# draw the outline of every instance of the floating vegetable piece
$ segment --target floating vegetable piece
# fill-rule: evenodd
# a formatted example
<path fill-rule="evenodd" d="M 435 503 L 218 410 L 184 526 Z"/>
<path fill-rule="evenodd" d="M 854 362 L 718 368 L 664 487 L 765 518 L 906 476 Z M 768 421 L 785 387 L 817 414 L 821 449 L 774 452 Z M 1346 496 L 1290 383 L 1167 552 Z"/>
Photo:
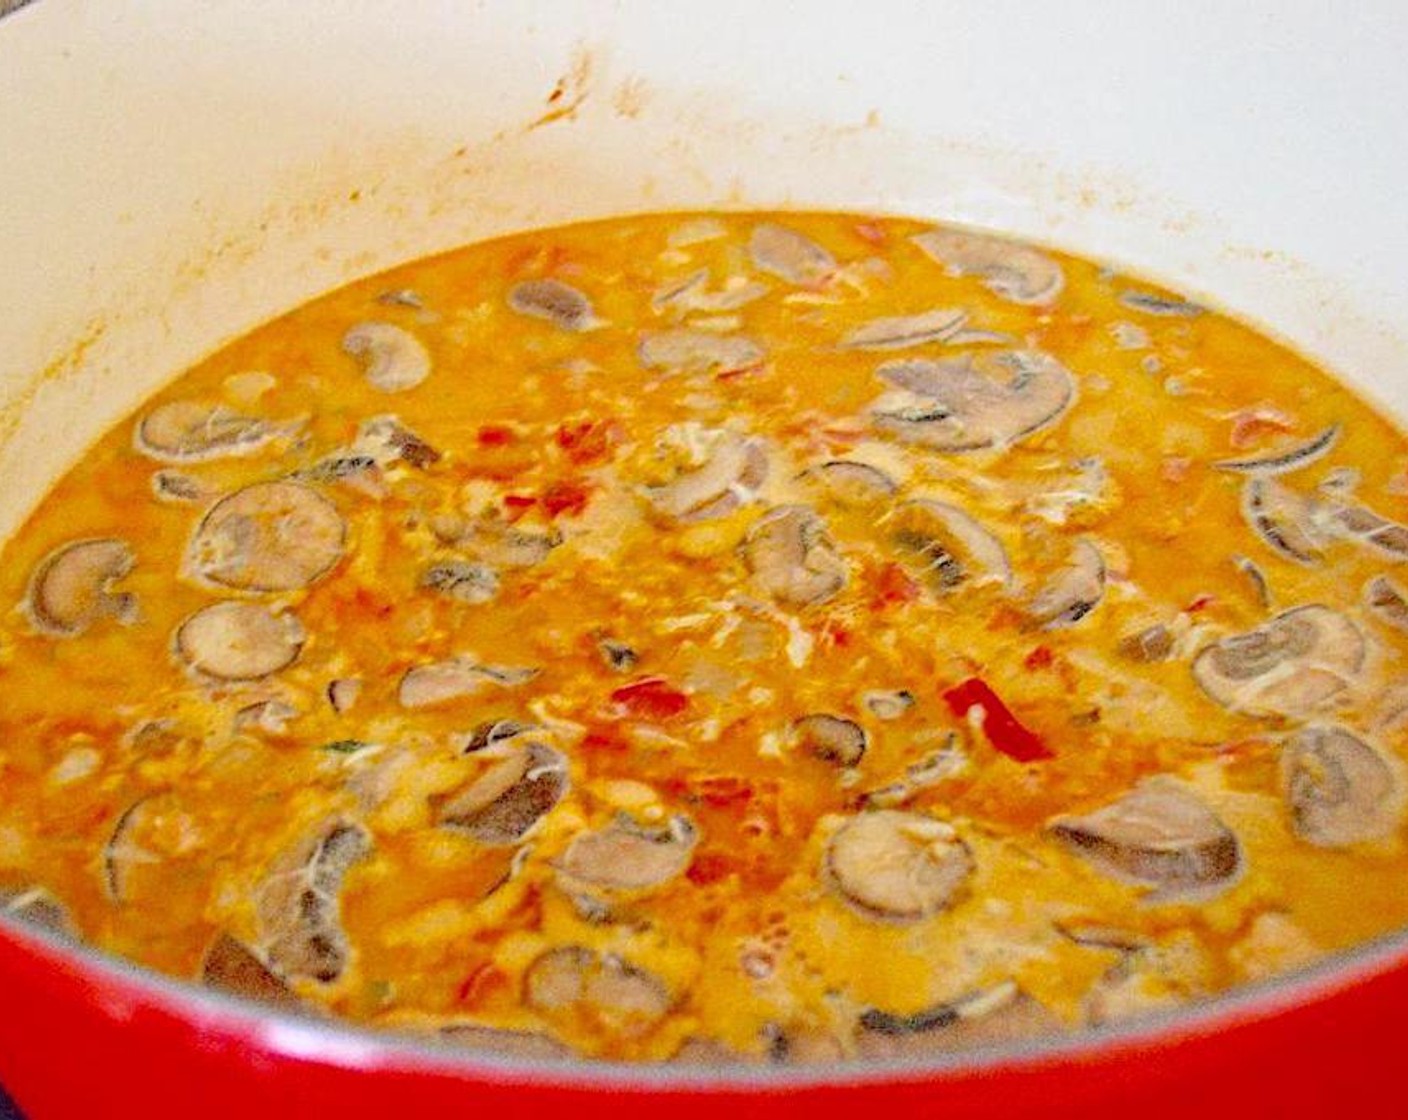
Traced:
<path fill-rule="evenodd" d="M 752 340 L 743 336 L 688 329 L 678 329 L 648 334 L 641 340 L 638 351 L 639 360 L 647 369 L 665 369 L 675 372 L 703 372 L 711 369 L 721 373 L 733 372 L 759 365 L 765 357 L 762 347 Z"/>
<path fill-rule="evenodd" d="M 997 694 L 981 678 L 969 678 L 945 691 L 943 697 L 953 715 L 958 718 L 978 722 L 992 747 L 1017 762 L 1028 763 L 1054 757 L 1054 752 L 1033 732 L 1021 724 Z"/>
<path fill-rule="evenodd" d="M 289 481 L 255 483 L 217 502 L 199 523 L 189 551 L 194 572 L 212 582 L 239 590 L 265 592 L 294 591 L 309 586 L 328 574 L 343 556 L 347 528 L 335 505 L 307 486 Z"/>
<path fill-rule="evenodd" d="M 834 257 L 825 249 L 800 233 L 776 223 L 763 223 L 754 227 L 748 245 L 749 256 L 756 268 L 793 284 L 814 286 L 823 282 L 836 272 L 838 266 Z"/>
<path fill-rule="evenodd" d="M 468 604 L 482 604 L 495 598 L 499 589 L 499 577 L 493 568 L 483 564 L 460 562 L 448 562 L 431 566 L 424 571 L 419 580 L 419 586 Z"/>
<path fill-rule="evenodd" d="M 816 713 L 797 718 L 791 725 L 791 731 L 801 748 L 819 759 L 846 767 L 856 766 L 865 754 L 867 739 L 864 729 L 851 720 L 825 713 Z"/>
<path fill-rule="evenodd" d="M 221 932 L 208 950 L 201 967 L 200 979 L 205 986 L 230 994 L 288 1010 L 304 1010 L 304 1004 L 268 967 L 251 949 L 225 932 Z"/>
<path fill-rule="evenodd" d="M 867 1010 L 859 1017 L 856 1047 L 860 1056 L 871 1059 L 915 1057 L 979 1046 L 1023 1040 L 1065 1032 L 1065 1025 L 1056 1015 L 1009 980 L 950 1003 L 945 1003 L 911 1015 L 900 1015 L 876 1009 Z"/>
<path fill-rule="evenodd" d="M 1154 663 L 1168 660 L 1172 655 L 1174 646 L 1173 635 L 1164 624 L 1154 624 L 1126 636 L 1119 641 L 1118 649 L 1121 655 L 1130 660 L 1143 663 Z"/>
<path fill-rule="evenodd" d="M 164 463 L 185 463 L 252 454 L 272 442 L 297 430 L 298 424 L 275 424 L 259 418 L 242 415 L 222 405 L 188 400 L 177 400 L 158 406 L 140 420 L 134 432 L 134 447 L 143 454 Z"/>
<path fill-rule="evenodd" d="M 1254 476 L 1247 481 L 1242 493 L 1242 514 L 1259 537 L 1279 555 L 1301 564 L 1313 564 L 1321 558 L 1321 536 L 1315 521 L 1315 505 L 1312 501 L 1268 478 Z"/>
<path fill-rule="evenodd" d="M 504 1029 L 478 1025 L 455 1025 L 442 1028 L 440 1034 L 444 1038 L 479 1052 L 534 1061 L 547 1060 L 564 1060 L 572 1057 L 573 1053 L 568 1047 L 547 1035 L 534 1031 Z"/>
<path fill-rule="evenodd" d="M 573 879 L 611 890 L 636 891 L 653 888 L 680 876 L 688 867 L 699 838 L 698 830 L 688 817 L 674 814 L 662 827 L 651 828 L 624 814 L 618 814 L 609 824 L 600 829 L 580 835 L 572 841 L 558 864 L 562 872 Z"/>
<path fill-rule="evenodd" d="M 832 885 L 849 902 L 869 916 L 900 921 L 917 921 L 947 907 L 974 868 L 971 852 L 949 824 L 921 814 L 894 810 L 877 810 L 860 814 L 846 822 L 833 836 L 826 850 L 825 871 Z"/>
<path fill-rule="evenodd" d="M 1241 866 L 1240 846 L 1235 835 L 1198 797 L 1178 783 L 1152 778 L 1108 804 L 1088 814 L 1058 818 L 1048 825 L 1052 833 L 1104 871 L 1148 885 L 1175 891 L 1225 884 L 1237 874 Z"/>
<path fill-rule="evenodd" d="M 1033 622 L 1047 629 L 1067 627 L 1076 624 L 1098 606 L 1104 594 L 1106 569 L 1102 555 L 1088 540 L 1077 540 L 1073 546 L 1071 559 L 1052 579 L 1039 590 L 1027 607 L 1027 614 Z"/>
<path fill-rule="evenodd" d="M 265 955 L 270 966 L 279 976 L 330 983 L 338 979 L 347 965 L 350 949 L 340 923 L 340 895 L 346 872 L 371 852 L 371 837 L 360 825 L 338 819 L 320 826 L 276 859 L 255 898 L 255 909 Z"/>
<path fill-rule="evenodd" d="M 360 697 L 364 687 L 363 683 L 360 679 L 352 678 L 339 678 L 329 682 L 326 692 L 329 703 L 335 712 L 343 714 L 352 709 Z"/>
<path fill-rule="evenodd" d="M 1344 690 L 1362 669 L 1366 643 L 1355 625 L 1341 613 L 1320 605 L 1310 605 L 1287 611 L 1254 630 L 1228 637 L 1201 650 L 1193 664 L 1194 677 L 1210 697 L 1227 708 L 1258 714 L 1301 715 L 1317 707 Z"/>
<path fill-rule="evenodd" d="M 915 704 L 915 699 L 912 693 L 907 690 L 869 690 L 862 694 L 862 702 L 870 713 L 880 720 L 889 721 L 898 719 L 905 715 Z"/>
<path fill-rule="evenodd" d="M 266 677 L 287 667 L 297 659 L 306 638 L 303 628 L 292 614 L 275 612 L 261 605 L 247 602 L 222 602 L 206 607 L 187 618 L 177 630 L 175 644 L 180 655 L 190 667 L 207 676 L 222 680 L 245 681 Z"/>
<path fill-rule="evenodd" d="M 639 718 L 655 721 L 665 720 L 681 714 L 687 709 L 689 702 L 688 694 L 673 687 L 661 677 L 648 677 L 633 682 L 611 692 L 611 700 L 622 707 L 626 714 Z"/>
<path fill-rule="evenodd" d="M 158 795 L 149 795 L 137 799 L 119 815 L 102 850 L 102 860 L 105 892 L 114 903 L 121 904 L 128 900 L 128 875 L 134 865 L 157 863 L 159 858 L 142 847 L 135 837 Z"/>
<path fill-rule="evenodd" d="M 938 593 L 949 593 L 959 588 L 995 584 L 1006 590 L 1012 583 L 1012 572 L 1005 550 L 996 537 L 959 507 L 928 499 L 913 499 L 897 505 L 892 518 L 886 523 L 890 542 L 913 564 L 917 564 L 925 583 Z"/>
<path fill-rule="evenodd" d="M 927 255 L 954 275 L 982 277 L 989 289 L 1011 302 L 1022 304 L 1044 304 L 1052 302 L 1064 287 L 1064 273 L 1057 261 L 1029 245 L 1001 237 L 947 228 L 936 228 L 916 235 L 910 239 Z"/>
<path fill-rule="evenodd" d="M 807 469 L 798 476 L 801 480 L 814 483 L 835 503 L 844 508 L 861 508 L 890 499 L 898 492 L 899 486 L 885 472 L 868 464 L 847 460 L 832 460 Z"/>
<path fill-rule="evenodd" d="M 342 342 L 342 350 L 361 364 L 364 377 L 374 388 L 387 393 L 406 391 L 417 387 L 430 375 L 432 362 L 429 353 L 421 341 L 404 328 L 385 322 L 368 321 L 356 324 L 345 333 Z"/>
<path fill-rule="evenodd" d="M 77 933 L 67 908 L 43 889 L 38 887 L 18 890 L 0 890 L 0 911 L 11 917 L 18 919 L 62 937 L 75 938 Z"/>
<path fill-rule="evenodd" d="M 101 619 L 110 618 L 125 624 L 135 621 L 137 613 L 136 597 L 129 593 L 114 592 L 112 585 L 130 573 L 135 563 L 134 553 L 125 541 L 113 538 L 73 541 L 51 552 L 39 562 L 31 579 L 26 602 L 30 619 L 41 632 L 54 636 L 69 637 L 79 635 Z"/>
<path fill-rule="evenodd" d="M 839 592 L 847 581 L 847 567 L 827 534 L 826 524 L 816 513 L 805 506 L 779 506 L 767 512 L 750 528 L 741 548 L 745 562 L 757 586 L 785 606 L 802 607 L 825 601 Z"/>
<path fill-rule="evenodd" d="M 379 415 L 361 423 L 352 449 L 353 455 L 367 455 L 383 468 L 400 460 L 418 469 L 427 469 L 442 458 L 442 453 L 406 426 L 394 415 Z"/>
<path fill-rule="evenodd" d="M 612 954 L 604 954 L 579 946 L 567 946 L 547 951 L 532 962 L 525 975 L 524 1001 L 532 1008 L 550 1017 L 582 1018 L 612 1034 L 630 1038 L 652 1028 L 671 1009 L 675 1000 L 668 987 L 656 976 Z"/>
<path fill-rule="evenodd" d="M 1345 502 L 1330 501 L 1323 504 L 1318 522 L 1337 534 L 1391 559 L 1400 561 L 1408 559 L 1408 526 L 1388 520 L 1366 507 Z"/>
<path fill-rule="evenodd" d="M 1053 357 L 1039 351 L 1021 350 L 943 360 L 909 359 L 880 365 L 876 374 L 896 387 L 871 406 L 875 424 L 905 441 L 947 452 L 967 452 L 1009 446 L 1053 424 L 1066 410 L 1075 398 L 1075 383 L 1069 371 Z"/>
<path fill-rule="evenodd" d="M 1318 847 L 1339 847 L 1384 837 L 1395 829 L 1401 817 L 1402 793 L 1393 769 L 1378 751 L 1342 727 L 1305 727 L 1289 739 L 1282 748 L 1280 774 L 1282 791 L 1296 835 Z"/>
<path fill-rule="evenodd" d="M 1119 293 L 1120 302 L 1133 309 L 1147 314 L 1165 317 L 1193 318 L 1203 314 L 1206 309 L 1199 305 L 1179 298 L 1164 296 L 1153 293 L 1130 289 Z"/>
<path fill-rule="evenodd" d="M 942 308 L 907 316 L 878 318 L 863 323 L 849 332 L 841 339 L 839 346 L 844 349 L 875 350 L 901 349 L 929 342 L 950 340 L 967 322 L 967 313 L 961 309 Z"/>
<path fill-rule="evenodd" d="M 591 302 L 585 294 L 570 285 L 554 279 L 539 279 L 521 282 L 511 289 L 508 298 L 509 307 L 518 313 L 547 321 L 565 331 L 578 332 L 588 330 L 598 325 Z"/>
<path fill-rule="evenodd" d="M 441 804 L 437 816 L 438 824 L 465 832 L 481 843 L 491 845 L 511 845 L 520 842 L 560 800 L 567 790 L 569 782 L 566 758 L 541 743 L 528 742 L 511 750 L 464 790 Z"/>
<path fill-rule="evenodd" d="M 646 498 L 657 512 L 675 520 L 686 523 L 723 517 L 737 510 L 747 498 L 763 484 L 767 475 L 767 459 L 760 443 L 722 432 L 700 466 L 682 470 L 670 483 L 645 488 Z"/>
<path fill-rule="evenodd" d="M 1379 619 L 1399 630 L 1408 631 L 1408 598 L 1397 584 L 1384 574 L 1369 580 L 1364 587 L 1363 598 L 1366 605 Z"/>
<path fill-rule="evenodd" d="M 515 720 L 501 719 L 479 724 L 470 734 L 461 738 L 456 744 L 463 754 L 475 753 L 538 729 L 535 725 L 521 723 Z"/>
<path fill-rule="evenodd" d="M 180 471 L 165 469 L 154 472 L 151 477 L 151 485 L 154 496 L 160 501 L 175 503 L 187 503 L 208 501 L 217 496 L 218 492 L 200 479 Z"/>
<path fill-rule="evenodd" d="M 1213 466 L 1225 471 L 1263 475 L 1278 475 L 1297 470 L 1322 458 L 1333 448 L 1339 436 L 1341 429 L 1339 424 L 1333 424 L 1312 438 L 1281 450 L 1244 458 L 1216 461 Z"/>
<path fill-rule="evenodd" d="M 412 667 L 403 675 L 398 688 L 398 701 L 405 708 L 432 707 L 475 695 L 492 685 L 503 687 L 517 687 L 527 683 L 538 675 L 538 669 L 483 665 L 466 658 L 457 657 Z"/>

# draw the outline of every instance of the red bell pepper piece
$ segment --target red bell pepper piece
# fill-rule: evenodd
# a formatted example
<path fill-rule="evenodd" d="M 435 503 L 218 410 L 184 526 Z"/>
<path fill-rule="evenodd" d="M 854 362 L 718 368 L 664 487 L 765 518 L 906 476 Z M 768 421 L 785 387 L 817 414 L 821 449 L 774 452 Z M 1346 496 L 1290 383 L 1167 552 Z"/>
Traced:
<path fill-rule="evenodd" d="M 657 720 L 670 718 L 683 712 L 689 703 L 685 693 L 669 685 L 662 677 L 648 677 L 617 689 L 611 693 L 611 699 L 626 708 L 631 714 L 641 718 Z"/>
<path fill-rule="evenodd" d="M 967 718 L 972 710 L 979 708 L 983 711 L 982 722 L 983 731 L 994 749 L 1018 762 L 1032 762 L 1054 757 L 1054 754 L 1036 734 L 1021 724 L 994 691 L 981 679 L 975 677 L 967 679 L 945 691 L 943 697 L 953 714 L 959 718 Z"/>

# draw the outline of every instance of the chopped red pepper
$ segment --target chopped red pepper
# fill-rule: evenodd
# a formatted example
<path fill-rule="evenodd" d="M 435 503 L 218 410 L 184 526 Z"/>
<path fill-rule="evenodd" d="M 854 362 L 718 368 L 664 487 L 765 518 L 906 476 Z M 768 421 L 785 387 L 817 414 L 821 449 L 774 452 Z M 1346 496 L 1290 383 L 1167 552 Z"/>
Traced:
<path fill-rule="evenodd" d="M 1053 662 L 1053 653 L 1047 646 L 1036 646 L 1027 656 L 1024 660 L 1024 666 L 1030 670 L 1035 670 L 1049 668 Z"/>
<path fill-rule="evenodd" d="M 581 748 L 590 751 L 610 751 L 615 752 L 629 750 L 629 745 L 624 738 L 610 730 L 592 730 L 582 739 Z"/>
<path fill-rule="evenodd" d="M 994 691 L 981 678 L 969 678 L 945 691 L 943 697 L 953 714 L 959 718 L 967 718 L 976 707 L 983 711 L 982 723 L 983 731 L 994 749 L 1018 762 L 1031 762 L 1054 757 L 1053 753 L 1037 735 L 1021 724 Z"/>
<path fill-rule="evenodd" d="M 702 852 L 695 856 L 686 874 L 687 878 L 696 885 L 706 885 L 721 880 L 731 872 L 733 865 L 732 859 L 723 853 L 713 852 Z"/>
<path fill-rule="evenodd" d="M 562 448 L 573 463 L 584 464 L 609 459 L 619 437 L 619 428 L 613 421 L 586 420 L 574 423 L 563 423 L 556 431 L 555 438 L 558 446 Z"/>
<path fill-rule="evenodd" d="M 510 494 L 504 497 L 503 502 L 511 521 L 515 521 L 522 517 L 527 511 L 537 504 L 537 500 L 534 496 Z"/>
<path fill-rule="evenodd" d="M 649 677 L 612 691 L 610 699 L 626 708 L 629 713 L 640 718 L 658 720 L 671 718 L 682 713 L 688 705 L 688 698 L 685 693 L 669 685 L 663 678 Z"/>
<path fill-rule="evenodd" d="M 478 443 L 482 446 L 489 447 L 504 446 L 515 441 L 516 435 L 513 429 L 502 425 L 486 425 L 480 427 L 477 434 Z"/>
<path fill-rule="evenodd" d="M 552 484 L 543 493 L 541 499 L 544 507 L 551 518 L 563 513 L 573 516 L 580 514 L 585 509 L 590 497 L 589 489 L 584 485 L 573 481 L 561 481 Z"/>
<path fill-rule="evenodd" d="M 484 962 L 475 967 L 459 986 L 457 994 L 460 1003 L 472 1006 L 480 1004 L 496 988 L 507 986 L 508 978 L 497 966 L 490 962 Z"/>
<path fill-rule="evenodd" d="M 898 563 L 888 562 L 879 569 L 875 581 L 876 605 L 912 602 L 919 597 L 920 590 L 919 586 Z"/>

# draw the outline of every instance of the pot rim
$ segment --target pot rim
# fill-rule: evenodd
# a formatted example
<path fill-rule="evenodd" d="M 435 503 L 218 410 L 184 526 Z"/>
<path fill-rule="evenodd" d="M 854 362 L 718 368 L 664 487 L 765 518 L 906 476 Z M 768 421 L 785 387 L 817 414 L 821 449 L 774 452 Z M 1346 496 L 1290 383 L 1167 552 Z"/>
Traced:
<path fill-rule="evenodd" d="M 537 1083 L 578 1090 L 771 1092 L 916 1081 L 956 1081 L 1023 1069 L 1109 1062 L 1136 1051 L 1167 1049 L 1181 1042 L 1312 1008 L 1353 987 L 1408 966 L 1408 927 L 1327 955 L 1306 968 L 1255 981 L 1178 1008 L 1157 1011 L 1109 1026 L 1085 1027 L 1061 1036 L 974 1047 L 928 1057 L 786 1065 L 696 1067 L 669 1063 L 636 1063 L 589 1058 L 543 1061 L 477 1051 L 453 1041 L 283 1011 L 244 997 L 205 988 L 47 930 L 12 915 L 0 914 L 0 936 L 50 965 L 78 965 L 81 975 L 206 1031 L 235 1036 L 283 1056 L 350 1070 L 391 1070 L 503 1083 Z"/>

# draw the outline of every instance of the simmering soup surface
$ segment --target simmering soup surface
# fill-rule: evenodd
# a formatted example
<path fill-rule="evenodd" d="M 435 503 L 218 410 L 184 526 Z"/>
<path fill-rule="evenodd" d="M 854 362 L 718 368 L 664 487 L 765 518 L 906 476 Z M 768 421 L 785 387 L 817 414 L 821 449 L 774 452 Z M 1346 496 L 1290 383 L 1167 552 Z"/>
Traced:
<path fill-rule="evenodd" d="M 523 1055 L 693 1061 L 804 1061 L 915 1054 L 1117 1021 L 1290 969 L 1408 923 L 1402 796 L 1408 725 L 1407 446 L 1389 423 L 1307 361 L 1228 318 L 1087 261 L 959 229 L 843 213 L 638 216 L 505 238 L 410 265 L 318 299 L 217 352 L 101 440 L 54 489 L 4 553 L 0 642 L 0 886 L 8 909 L 156 969 L 290 1007 Z"/>

